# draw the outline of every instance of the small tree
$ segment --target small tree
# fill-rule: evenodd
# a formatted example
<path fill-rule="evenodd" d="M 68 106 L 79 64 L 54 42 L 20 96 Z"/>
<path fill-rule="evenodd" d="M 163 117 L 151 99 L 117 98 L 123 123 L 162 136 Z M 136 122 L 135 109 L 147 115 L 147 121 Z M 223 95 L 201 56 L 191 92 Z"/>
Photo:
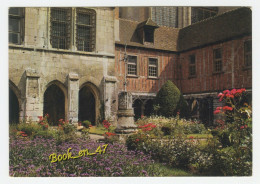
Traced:
<path fill-rule="evenodd" d="M 177 106 L 180 99 L 180 94 L 181 94 L 179 90 L 172 82 L 168 80 L 162 87 L 157 94 L 156 99 L 156 105 L 157 103 L 160 107 L 160 109 L 158 111 L 159 115 L 162 115 L 167 117 L 172 116 L 176 113 L 175 111 Z"/>

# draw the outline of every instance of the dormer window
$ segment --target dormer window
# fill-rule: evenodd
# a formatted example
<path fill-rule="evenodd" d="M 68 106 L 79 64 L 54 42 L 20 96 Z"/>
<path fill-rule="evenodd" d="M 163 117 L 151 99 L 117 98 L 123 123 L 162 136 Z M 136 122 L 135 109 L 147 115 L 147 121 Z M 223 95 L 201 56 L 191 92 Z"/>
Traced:
<path fill-rule="evenodd" d="M 149 18 L 145 21 L 140 23 L 137 27 L 137 34 L 142 44 L 148 43 L 149 44 L 154 43 L 154 33 L 155 29 L 159 27 L 158 25 Z"/>
<path fill-rule="evenodd" d="M 152 42 L 153 44 L 154 40 L 154 29 L 150 29 L 146 28 L 145 30 L 144 28 L 144 36 L 145 34 L 144 41 L 147 42 Z"/>

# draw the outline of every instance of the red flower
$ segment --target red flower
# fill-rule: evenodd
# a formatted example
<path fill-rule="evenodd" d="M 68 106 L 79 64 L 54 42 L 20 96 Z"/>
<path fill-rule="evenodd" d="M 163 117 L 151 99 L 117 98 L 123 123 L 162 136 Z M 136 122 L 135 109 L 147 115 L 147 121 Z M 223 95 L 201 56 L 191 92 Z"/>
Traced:
<path fill-rule="evenodd" d="M 219 110 L 216 110 L 215 109 L 214 114 L 218 114 L 222 111 Z"/>
<path fill-rule="evenodd" d="M 237 90 L 236 89 L 232 89 L 230 94 L 234 94 L 232 95 L 236 94 Z"/>
<path fill-rule="evenodd" d="M 225 95 L 230 98 L 234 98 L 234 95 L 230 94 Z"/>
<path fill-rule="evenodd" d="M 224 95 L 222 95 L 219 100 L 221 103 L 222 99 L 223 101 Z"/>
<path fill-rule="evenodd" d="M 23 137 L 26 137 L 28 135 L 26 134 L 22 134 Z"/>
<path fill-rule="evenodd" d="M 63 121 L 63 119 L 60 119 L 59 122 Z"/>
<path fill-rule="evenodd" d="M 42 116 L 38 116 L 40 122 L 41 120 L 42 122 L 43 118 Z"/>
<path fill-rule="evenodd" d="M 223 95 L 223 93 L 219 93 L 218 96 L 218 97 L 222 97 Z"/>
<path fill-rule="evenodd" d="M 20 131 L 20 134 L 24 134 L 26 132 Z"/>
<path fill-rule="evenodd" d="M 243 92 L 247 90 L 245 88 L 241 88 L 242 93 Z"/>
<path fill-rule="evenodd" d="M 230 91 L 228 90 L 223 91 L 224 94 L 230 94 Z"/>
<path fill-rule="evenodd" d="M 233 108 L 228 106 L 224 106 L 223 109 L 223 110 L 232 111 L 233 109 Z"/>
<path fill-rule="evenodd" d="M 217 107 L 216 110 L 221 110 L 223 108 L 221 107 Z"/>
<path fill-rule="evenodd" d="M 246 125 L 243 127 L 247 128 L 249 126 Z"/>
<path fill-rule="evenodd" d="M 244 129 L 244 126 L 241 126 L 240 129 Z"/>
<path fill-rule="evenodd" d="M 45 114 L 45 115 L 48 119 L 49 115 L 49 114 Z"/>
<path fill-rule="evenodd" d="M 192 136 L 190 136 L 189 139 L 194 139 L 194 137 Z"/>
<path fill-rule="evenodd" d="M 108 137 L 116 135 L 115 133 L 108 132 L 105 133 Z"/>
<path fill-rule="evenodd" d="M 135 142 L 139 142 L 141 140 L 137 139 L 136 138 Z"/>

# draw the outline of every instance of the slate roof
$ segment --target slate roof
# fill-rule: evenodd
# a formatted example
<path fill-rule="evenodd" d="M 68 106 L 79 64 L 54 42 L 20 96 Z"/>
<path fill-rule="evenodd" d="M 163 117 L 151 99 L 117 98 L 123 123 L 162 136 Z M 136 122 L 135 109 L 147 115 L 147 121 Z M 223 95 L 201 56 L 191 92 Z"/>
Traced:
<path fill-rule="evenodd" d="M 181 51 L 191 49 L 197 47 L 199 47 L 218 42 L 220 42 L 240 36 L 252 33 L 252 13 L 250 8 L 239 8 L 204 20 L 191 25 L 184 28 L 179 31 L 178 44 L 177 50 Z"/>
<path fill-rule="evenodd" d="M 140 47 L 157 49 L 171 51 L 177 51 L 177 42 L 179 29 L 175 28 L 165 27 L 160 27 L 154 30 L 154 44 L 153 44 L 146 45 L 142 43 L 137 34 L 137 27 L 139 24 L 139 22 L 121 19 L 119 21 L 119 36 L 120 40 L 115 43 L 125 45 L 125 42 L 127 45 Z"/>
<path fill-rule="evenodd" d="M 181 29 L 177 28 L 167 27 L 160 27 L 155 29 L 154 36 L 154 44 L 143 44 L 139 38 L 136 30 L 143 24 L 152 23 L 148 20 L 141 23 L 134 21 L 119 19 L 119 35 L 120 41 L 115 42 L 118 44 L 134 46 L 140 47 L 157 49 L 169 51 L 175 51 L 175 52 L 188 50 L 193 48 L 200 47 L 218 42 L 220 42 L 240 36 L 244 35 L 248 35 L 252 33 L 252 13 L 250 8 L 243 7 L 209 18 L 186 27 Z"/>

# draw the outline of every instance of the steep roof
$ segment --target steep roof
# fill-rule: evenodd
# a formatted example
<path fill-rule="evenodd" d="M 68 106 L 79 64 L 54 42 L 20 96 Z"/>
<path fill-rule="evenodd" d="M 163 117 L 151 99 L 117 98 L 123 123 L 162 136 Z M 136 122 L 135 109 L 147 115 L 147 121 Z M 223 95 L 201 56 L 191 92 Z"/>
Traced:
<path fill-rule="evenodd" d="M 154 30 L 154 44 L 149 44 L 147 45 L 142 43 L 137 34 L 137 26 L 141 27 L 139 22 L 121 19 L 119 19 L 119 35 L 120 41 L 115 42 L 118 44 L 126 44 L 130 46 L 135 46 L 140 47 L 157 49 L 171 51 L 177 51 L 177 42 L 179 29 L 175 28 L 165 27 L 160 27 Z M 146 21 L 142 23 L 145 25 Z M 148 22 L 149 24 L 152 22 Z"/>
<path fill-rule="evenodd" d="M 117 44 L 120 44 L 140 47 L 157 49 L 169 51 L 183 51 L 198 47 L 200 47 L 218 42 L 220 42 L 236 37 L 252 33 L 252 13 L 250 8 L 243 7 L 209 18 L 186 27 L 181 29 L 169 27 L 160 27 L 155 29 L 154 36 L 154 44 L 143 44 L 139 38 L 137 34 L 137 29 L 142 25 L 147 23 L 152 24 L 149 20 L 141 23 L 139 22 L 121 19 L 119 19 L 119 35 L 120 41 L 116 41 Z"/>
<path fill-rule="evenodd" d="M 210 44 L 227 40 L 236 37 L 243 35 L 252 33 L 252 13 L 250 8 L 240 8 L 209 18 L 191 25 L 184 28 L 179 31 L 178 44 L 178 50 L 181 51 L 187 50 L 198 47 L 203 46 Z"/>

